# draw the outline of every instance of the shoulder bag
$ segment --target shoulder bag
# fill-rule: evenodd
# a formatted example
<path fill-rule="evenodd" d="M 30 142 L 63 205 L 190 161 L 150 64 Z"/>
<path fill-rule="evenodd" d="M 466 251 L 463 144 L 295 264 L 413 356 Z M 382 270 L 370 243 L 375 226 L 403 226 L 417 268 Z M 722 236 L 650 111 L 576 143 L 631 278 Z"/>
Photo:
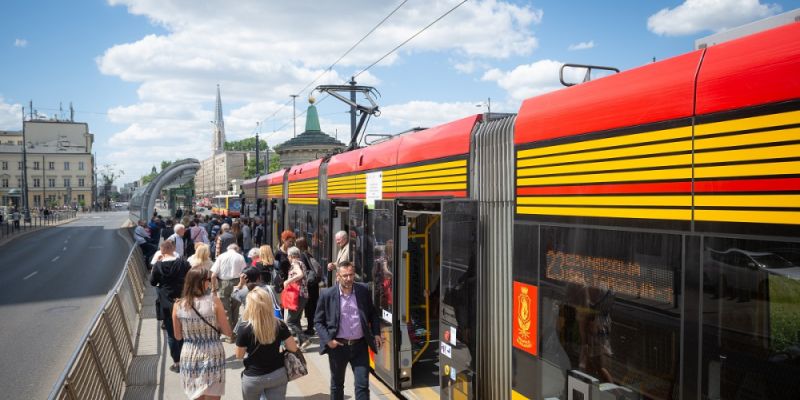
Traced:
<path fill-rule="evenodd" d="M 283 351 L 284 365 L 287 372 L 288 381 L 292 381 L 308 374 L 307 364 L 302 351 L 291 352 L 287 349 Z"/>
<path fill-rule="evenodd" d="M 209 326 L 216 332 L 221 335 L 221 333 L 219 329 L 207 321 L 199 312 L 194 306 L 193 304 L 190 304 L 195 313 L 196 313 L 201 320 Z"/>

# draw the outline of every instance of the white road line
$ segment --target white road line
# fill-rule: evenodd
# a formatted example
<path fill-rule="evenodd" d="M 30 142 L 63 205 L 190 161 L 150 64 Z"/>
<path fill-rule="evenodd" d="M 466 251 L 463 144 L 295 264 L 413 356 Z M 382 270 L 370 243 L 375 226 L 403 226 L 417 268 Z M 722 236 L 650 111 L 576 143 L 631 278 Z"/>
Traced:
<path fill-rule="evenodd" d="M 56 256 L 55 258 L 50 261 L 52 262 L 56 262 L 60 257 L 61 256 Z"/>
<path fill-rule="evenodd" d="M 67 249 L 67 247 L 63 247 L 63 250 L 61 251 L 66 251 Z"/>
<path fill-rule="evenodd" d="M 68 240 L 66 240 L 65 239 L 64 244 L 67 244 L 68 242 Z"/>
<path fill-rule="evenodd" d="M 30 274 L 24 278 L 22 279 L 25 280 L 26 280 L 32 277 L 38 273 L 38 271 L 34 271 L 34 272 Z"/>

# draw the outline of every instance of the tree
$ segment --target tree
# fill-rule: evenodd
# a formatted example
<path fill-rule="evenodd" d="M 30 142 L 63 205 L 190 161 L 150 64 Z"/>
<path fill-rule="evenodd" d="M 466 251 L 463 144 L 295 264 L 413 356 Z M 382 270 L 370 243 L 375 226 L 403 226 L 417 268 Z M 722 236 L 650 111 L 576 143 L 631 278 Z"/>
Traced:
<path fill-rule="evenodd" d="M 146 175 L 141 178 L 143 186 L 144 185 L 146 185 L 153 181 L 158 174 L 158 173 L 155 166 L 153 166 L 151 172 L 147 175 Z"/>
<path fill-rule="evenodd" d="M 255 138 L 248 138 L 237 141 L 224 142 L 224 151 L 255 151 Z M 259 140 L 259 149 L 263 151 L 263 150 L 267 148 L 267 142 L 264 140 Z"/>
<path fill-rule="evenodd" d="M 161 171 L 163 171 L 170 166 L 173 162 L 174 161 L 161 161 Z"/>

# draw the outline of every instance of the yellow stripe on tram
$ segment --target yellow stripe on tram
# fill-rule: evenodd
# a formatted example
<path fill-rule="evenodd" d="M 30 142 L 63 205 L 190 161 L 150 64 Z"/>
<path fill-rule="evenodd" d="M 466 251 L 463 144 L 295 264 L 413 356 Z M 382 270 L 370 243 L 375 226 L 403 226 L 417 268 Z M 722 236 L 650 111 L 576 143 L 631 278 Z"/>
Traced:
<path fill-rule="evenodd" d="M 695 210 L 695 220 L 702 221 L 734 222 L 749 223 L 759 223 L 790 224 L 795 225 L 800 224 L 800 211 L 766 211 L 744 210 Z"/>
<path fill-rule="evenodd" d="M 647 168 L 667 166 L 691 165 L 692 161 L 691 154 L 667 156 L 611 161 L 600 161 L 547 167 L 518 169 L 517 177 L 528 176 L 547 175 L 569 173 L 621 170 L 636 168 Z"/>
<path fill-rule="evenodd" d="M 695 195 L 695 205 L 699 207 L 721 207 L 776 208 L 797 208 L 800 212 L 800 195 L 771 195 L 758 194 L 754 195 Z"/>
<path fill-rule="evenodd" d="M 517 214 L 555 215 L 568 216 L 603 217 L 626 218 L 649 219 L 686 220 L 690 220 L 691 216 L 691 210 L 687 209 L 654 209 L 612 208 L 593 208 L 571 207 L 546 207 L 516 206 Z"/>
<path fill-rule="evenodd" d="M 659 180 L 673 180 L 690 179 L 692 175 L 692 170 L 689 166 L 685 168 L 675 168 L 627 172 L 622 172 L 574 175 L 530 178 L 517 178 L 517 186 L 548 185 L 574 184 L 583 183 L 620 182 L 650 181 Z"/>
<path fill-rule="evenodd" d="M 612 137 L 565 144 L 517 151 L 517 158 L 523 158 L 553 155 L 561 153 L 597 149 L 619 146 L 641 144 L 646 144 L 654 141 L 678 139 L 681 138 L 690 138 L 692 133 L 691 126 L 681 127 L 635 134 L 631 134 Z"/>
<path fill-rule="evenodd" d="M 695 128 L 695 136 L 708 135 L 718 133 L 755 129 L 766 127 L 793 124 L 800 122 L 800 111 L 792 111 L 781 113 L 717 122 L 697 125 Z"/>
<path fill-rule="evenodd" d="M 692 203 L 692 199 L 690 195 L 676 195 L 672 196 L 553 196 L 531 197 L 518 197 L 517 201 L 517 205 L 569 205 L 584 206 L 588 205 L 607 206 L 654 206 L 677 207 L 691 207 Z"/>
<path fill-rule="evenodd" d="M 629 157 L 650 155 L 675 152 L 684 152 L 691 151 L 692 147 L 690 139 L 684 141 L 647 145 L 617 149 L 593 151 L 583 153 L 562 155 L 547 156 L 531 159 L 521 159 L 517 162 L 518 167 L 523 167 L 565 163 L 574 162 L 587 162 L 595 160 L 605 160 L 615 158 Z"/>

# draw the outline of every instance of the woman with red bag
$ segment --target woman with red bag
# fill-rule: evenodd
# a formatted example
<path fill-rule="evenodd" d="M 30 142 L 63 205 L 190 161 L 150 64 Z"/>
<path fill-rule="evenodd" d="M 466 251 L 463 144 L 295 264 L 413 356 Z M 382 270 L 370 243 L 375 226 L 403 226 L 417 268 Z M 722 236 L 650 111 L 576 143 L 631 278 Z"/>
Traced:
<path fill-rule="evenodd" d="M 288 276 L 284 284 L 284 288 L 281 294 L 281 302 L 286 311 L 285 316 L 287 324 L 303 350 L 309 346 L 308 338 L 302 330 L 300 321 L 308 296 L 308 292 L 304 279 L 304 272 L 306 268 L 302 261 L 302 254 L 298 247 L 290 247 L 287 252 L 290 264 Z"/>

